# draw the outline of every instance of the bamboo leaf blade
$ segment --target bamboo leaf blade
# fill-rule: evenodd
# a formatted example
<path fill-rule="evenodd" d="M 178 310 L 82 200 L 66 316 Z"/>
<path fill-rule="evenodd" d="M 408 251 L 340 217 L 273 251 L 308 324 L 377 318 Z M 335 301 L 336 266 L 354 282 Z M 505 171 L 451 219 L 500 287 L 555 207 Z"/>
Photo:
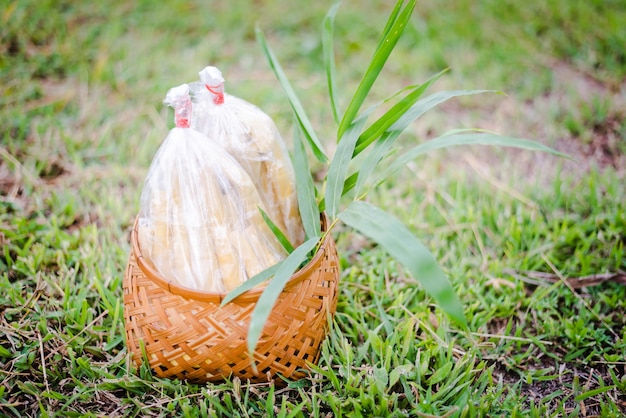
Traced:
<path fill-rule="evenodd" d="M 390 151 L 392 147 L 400 136 L 401 130 L 391 131 L 385 132 L 379 141 L 376 141 L 359 168 L 358 177 L 357 181 L 354 187 L 356 196 L 358 197 L 365 184 L 379 163 Z"/>
<path fill-rule="evenodd" d="M 316 201 L 316 191 L 310 171 L 309 165 L 305 148 L 300 134 L 301 132 L 297 125 L 294 130 L 294 169 L 296 181 L 296 191 L 300 214 L 307 238 L 319 237 L 321 233 L 320 226 L 319 210 Z"/>
<path fill-rule="evenodd" d="M 462 305 L 448 279 L 431 253 L 399 220 L 371 204 L 360 201 L 354 201 L 343 211 L 338 216 L 343 222 L 379 244 L 392 256 L 405 266 L 408 270 L 424 287 L 437 303 L 439 307 L 457 323 L 464 326 L 467 324 L 463 311 Z"/>
<path fill-rule="evenodd" d="M 306 241 L 298 247 L 284 260 L 279 265 L 273 279 L 269 283 L 259 298 L 255 307 L 252 312 L 248 334 L 248 348 L 250 355 L 254 352 L 268 318 L 280 294 L 291 277 L 307 257 L 310 252 L 314 249 L 319 241 L 317 236 Z"/>
<path fill-rule="evenodd" d="M 389 16 L 387 21 L 385 27 L 381 33 L 377 47 L 379 49 L 384 42 L 386 38 L 397 19 L 400 12 L 401 12 L 404 0 L 398 0 L 395 5 Z"/>
<path fill-rule="evenodd" d="M 267 43 L 262 31 L 257 26 L 256 31 L 257 40 L 260 45 L 269 65 L 282 87 L 286 94 L 291 107 L 308 143 L 317 159 L 321 162 L 327 162 L 328 158 L 323 150 L 323 146 L 318 138 L 304 109 L 283 70 L 278 60 L 272 50 Z"/>
<path fill-rule="evenodd" d="M 417 0 L 410 0 L 403 10 L 398 13 L 398 9 L 404 0 L 398 0 L 392 14 L 389 19 L 383 37 L 375 51 L 369 65 L 346 110 L 340 123 L 337 135 L 338 139 L 342 137 L 345 132 L 354 120 L 358 112 L 369 93 L 391 53 L 405 29 L 409 21 Z"/>
<path fill-rule="evenodd" d="M 392 125 L 390 126 L 389 130 L 404 130 L 413 122 L 425 113 L 450 99 L 463 96 L 473 95 L 487 93 L 500 93 L 495 90 L 454 90 L 452 91 L 444 91 L 435 93 L 418 101 L 403 115 Z M 444 73 L 440 73 L 435 76 L 438 78 Z"/>
<path fill-rule="evenodd" d="M 409 162 L 421 155 L 433 150 L 465 145 L 486 145 L 493 146 L 510 147 L 533 151 L 538 151 L 550 153 L 558 156 L 570 159 L 567 155 L 553 149 L 536 141 L 499 135 L 494 133 L 454 133 L 456 134 L 443 135 L 420 144 L 408 150 L 398 157 L 377 181 L 379 183 L 404 166 Z"/>
<path fill-rule="evenodd" d="M 404 98 L 397 103 L 362 133 L 358 140 L 354 150 L 354 156 L 359 154 L 368 146 L 377 139 L 403 115 L 419 98 L 423 92 L 418 88 L 410 93 Z"/>
<path fill-rule="evenodd" d="M 259 206 L 259 210 L 265 222 L 286 252 L 289 253 L 293 252 L 294 248 L 293 246 L 282 230 L 278 227 L 264 210 Z"/>
<path fill-rule="evenodd" d="M 337 96 L 336 79 L 336 69 L 334 43 L 334 27 L 335 17 L 340 4 L 338 1 L 330 9 L 324 19 L 322 27 L 322 42 L 324 65 L 326 72 L 327 84 L 332 114 L 334 120 L 336 124 L 339 124 L 339 108 Z"/>
<path fill-rule="evenodd" d="M 345 182 L 356 143 L 360 133 L 367 120 L 366 115 L 359 118 L 346 132 L 338 145 L 327 172 L 326 179 L 325 204 L 326 210 L 331 221 L 336 217 Z"/>
<path fill-rule="evenodd" d="M 221 307 L 222 306 L 230 302 L 239 296 L 247 291 L 252 289 L 263 282 L 275 275 L 282 261 L 266 269 L 245 281 L 239 286 L 228 293 L 221 303 Z"/>
<path fill-rule="evenodd" d="M 359 139 L 355 148 L 355 156 L 362 152 L 368 146 L 382 135 L 386 131 L 399 122 L 413 107 L 426 90 L 444 74 L 448 70 L 444 70 L 432 77 L 424 83 L 418 85 L 412 86 L 407 94 L 364 131 Z M 401 125 L 400 123 L 394 130 L 399 130 L 401 126 L 403 131 L 408 125 L 406 118 Z M 418 117 L 417 115 L 413 120 Z"/>
<path fill-rule="evenodd" d="M 408 126 L 425 113 L 442 103 L 452 98 L 462 96 L 486 93 L 495 93 L 498 91 L 490 90 L 460 90 L 456 91 L 445 91 L 436 93 L 419 100 L 403 115 L 387 129 L 378 141 L 375 142 L 373 147 L 360 168 L 359 173 L 358 181 L 355 187 L 355 192 L 358 196 L 365 184 L 381 160 L 388 154 L 400 135 Z M 441 72 L 427 82 L 429 86 L 441 76 L 445 72 Z"/>
<path fill-rule="evenodd" d="M 354 188 L 357 183 L 360 173 L 358 172 L 354 172 L 345 180 L 342 192 L 342 196 L 346 195 L 349 192 Z M 325 198 L 322 198 L 322 199 L 319 205 L 319 211 L 324 213 L 325 209 Z"/>

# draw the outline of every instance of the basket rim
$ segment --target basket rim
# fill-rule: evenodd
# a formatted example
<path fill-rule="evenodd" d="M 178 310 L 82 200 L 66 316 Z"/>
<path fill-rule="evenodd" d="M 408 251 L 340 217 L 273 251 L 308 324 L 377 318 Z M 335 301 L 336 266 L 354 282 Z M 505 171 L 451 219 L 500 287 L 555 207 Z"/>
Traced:
<path fill-rule="evenodd" d="M 131 233 L 130 241 L 132 249 L 137 265 L 148 278 L 170 293 L 190 299 L 209 302 L 221 303 L 229 293 L 203 291 L 191 288 L 178 284 L 172 280 L 168 280 L 163 277 L 147 262 L 140 249 L 138 237 L 138 226 L 139 214 L 135 219 Z M 328 243 L 333 237 L 328 233 L 313 258 L 303 267 L 294 273 L 285 286 L 285 290 L 296 285 L 304 279 L 309 271 L 315 268 L 320 264 Z M 245 292 L 233 299 L 231 303 L 239 303 L 256 301 L 261 296 L 267 285 L 256 287 Z M 321 214 L 322 231 L 326 231 L 327 223 L 327 218 L 325 213 Z"/>

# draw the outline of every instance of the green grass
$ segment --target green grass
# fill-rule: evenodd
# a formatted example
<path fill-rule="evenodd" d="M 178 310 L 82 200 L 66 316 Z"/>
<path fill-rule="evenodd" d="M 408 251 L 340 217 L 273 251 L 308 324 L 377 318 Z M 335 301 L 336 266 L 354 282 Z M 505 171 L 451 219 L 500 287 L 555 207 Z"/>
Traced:
<path fill-rule="evenodd" d="M 458 330 L 425 294 L 423 288 L 386 253 L 345 229 L 336 231 L 343 269 L 338 311 L 320 360 L 307 378 L 282 388 L 236 381 L 215 385 L 199 385 L 154 378 L 147 369 L 134 370 L 125 351 L 121 282 L 129 251 L 128 233 L 137 212 L 142 183 L 152 157 L 172 124 L 161 102 L 168 88 L 193 79 L 206 64 L 215 64 L 225 73 L 227 90 L 260 106 L 273 117 L 290 143 L 292 116 L 286 99 L 265 63 L 253 33 L 258 20 L 325 144 L 332 145 L 331 112 L 325 89 L 320 27 L 331 1 L 303 7 L 295 2 L 234 2 L 208 7 L 199 2 L 119 2 L 101 3 L 16 1 L 0 8 L 0 397 L 0 416 L 425 416 L 622 416 L 626 411 L 626 287 L 615 280 L 573 290 L 563 278 L 626 273 L 626 223 L 624 99 L 626 9 L 621 2 L 511 2 L 422 1 L 381 77 L 388 82 L 374 85 L 371 101 L 378 100 L 408 83 L 421 82 L 449 65 L 453 71 L 441 80 L 445 89 L 494 88 L 509 96 L 475 96 L 456 100 L 431 113 L 402 139 L 405 143 L 422 141 L 457 127 L 482 126 L 508 135 L 534 138 L 576 157 L 576 163 L 521 151 L 488 151 L 475 147 L 424 155 L 369 198 L 403 220 L 437 257 L 463 302 L 469 331 Z M 344 111 L 364 69 L 389 10 L 383 1 L 344 1 L 336 17 L 339 108 Z"/>

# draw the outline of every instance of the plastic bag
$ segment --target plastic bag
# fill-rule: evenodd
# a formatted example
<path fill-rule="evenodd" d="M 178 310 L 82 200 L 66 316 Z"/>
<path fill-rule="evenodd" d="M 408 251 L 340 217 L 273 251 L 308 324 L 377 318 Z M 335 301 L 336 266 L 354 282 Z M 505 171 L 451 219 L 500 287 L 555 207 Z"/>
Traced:
<path fill-rule="evenodd" d="M 231 290 L 249 278 L 283 259 L 286 253 L 265 222 L 259 210 L 263 204 L 248 174 L 233 158 L 214 141 L 190 127 L 191 105 L 188 84 L 169 90 L 164 103 L 174 107 L 176 124 L 158 150 L 150 166 L 142 193 L 139 220 L 139 244 L 143 255 L 163 277 L 185 287 L 203 291 L 222 292 Z"/>
<path fill-rule="evenodd" d="M 192 127 L 214 139 L 236 159 L 251 177 L 267 209 L 268 216 L 285 234 L 292 245 L 296 246 L 304 242 L 304 232 L 298 207 L 294 172 L 288 152 L 277 128 L 272 119 L 257 107 L 241 99 L 224 93 L 224 79 L 218 68 L 209 66 L 199 73 L 201 81 L 191 84 L 195 103 Z"/>

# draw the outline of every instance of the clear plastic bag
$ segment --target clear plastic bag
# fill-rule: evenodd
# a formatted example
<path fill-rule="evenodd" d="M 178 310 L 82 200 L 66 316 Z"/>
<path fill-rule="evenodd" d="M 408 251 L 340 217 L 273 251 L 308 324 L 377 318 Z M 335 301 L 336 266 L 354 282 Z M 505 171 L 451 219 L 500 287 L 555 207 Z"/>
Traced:
<path fill-rule="evenodd" d="M 199 73 L 201 81 L 191 84 L 195 104 L 192 122 L 192 127 L 214 139 L 236 159 L 251 177 L 267 209 L 268 216 L 279 227 L 295 247 L 304 241 L 304 232 L 298 207 L 294 172 L 287 149 L 273 120 L 257 107 L 241 99 L 224 92 L 224 79 L 218 68 L 209 66 Z"/>
<path fill-rule="evenodd" d="M 164 278 L 191 289 L 215 292 L 223 292 L 231 290 L 252 276 L 275 264 L 287 255 L 265 222 L 259 210 L 264 205 L 249 175 L 225 150 L 209 137 L 190 128 L 191 104 L 188 84 L 170 90 L 164 102 L 175 109 L 176 127 L 171 130 L 157 152 L 150 166 L 141 197 L 139 220 L 139 244 L 144 256 Z"/>

